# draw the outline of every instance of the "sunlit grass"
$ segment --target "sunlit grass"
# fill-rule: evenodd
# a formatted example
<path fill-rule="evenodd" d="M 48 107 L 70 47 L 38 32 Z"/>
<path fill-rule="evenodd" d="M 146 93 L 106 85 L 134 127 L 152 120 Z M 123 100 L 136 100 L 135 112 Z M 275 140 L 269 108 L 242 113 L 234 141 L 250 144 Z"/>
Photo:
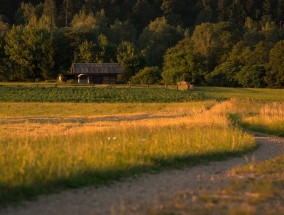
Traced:
<path fill-rule="evenodd" d="M 252 136 L 232 126 L 226 115 L 225 109 L 221 103 L 212 110 L 207 110 L 213 103 L 209 101 L 202 103 L 173 104 L 141 105 L 138 109 L 126 108 L 126 115 L 122 110 L 125 104 L 115 106 L 118 110 L 117 115 L 96 115 L 97 112 L 89 108 L 99 109 L 93 103 L 85 112 L 95 114 L 92 116 L 78 117 L 76 110 L 80 110 L 83 106 L 75 106 L 70 117 L 66 117 L 65 106 L 58 106 L 58 104 L 40 104 L 37 108 L 31 104 L 25 104 L 27 112 L 21 111 L 17 118 L 9 118 L 9 114 L 5 105 L 18 104 L 14 103 L 1 104 L 3 117 L 0 127 L 0 167 L 1 171 L 0 180 L 0 201 L 8 201 L 68 187 L 76 187 L 85 185 L 106 183 L 112 180 L 143 172 L 189 164 L 196 164 L 211 160 L 222 159 L 226 157 L 246 152 L 255 148 L 255 142 Z M 40 110 L 40 107 L 46 109 L 48 117 L 44 117 L 40 111 L 29 117 L 29 110 L 36 109 Z M 105 104 L 99 108 L 107 109 L 114 106 Z M 33 116 L 42 116 L 37 119 Z M 103 109 L 101 113 L 106 113 Z M 60 117 L 61 113 L 65 117 Z"/>
<path fill-rule="evenodd" d="M 259 113 L 254 116 L 246 117 L 242 120 L 241 125 L 247 129 L 260 132 L 271 134 L 279 136 L 284 136 L 284 103 L 272 103 L 270 104 L 266 104 L 261 107 L 258 112 Z"/>
<path fill-rule="evenodd" d="M 144 113 L 149 113 L 164 112 L 172 114 L 176 112 L 185 113 L 195 111 L 199 111 L 199 109 L 209 108 L 214 105 L 215 101 L 211 100 L 206 101 L 198 102 L 172 103 L 24 103 L 8 102 L 0 103 L 0 117 L 3 118 L 28 117 L 52 117 L 56 116 L 63 117 L 87 117 L 104 115 L 121 114 Z"/>

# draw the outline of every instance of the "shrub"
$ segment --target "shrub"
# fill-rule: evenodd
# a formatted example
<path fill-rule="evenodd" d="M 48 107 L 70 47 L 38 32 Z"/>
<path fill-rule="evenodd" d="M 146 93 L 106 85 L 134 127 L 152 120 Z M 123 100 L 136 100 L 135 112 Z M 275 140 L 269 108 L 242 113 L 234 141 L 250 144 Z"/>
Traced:
<path fill-rule="evenodd" d="M 159 68 L 157 67 L 145 67 L 145 68 L 141 70 L 134 76 L 130 79 L 130 82 L 136 84 L 153 84 L 158 83 L 161 79 L 161 72 Z"/>

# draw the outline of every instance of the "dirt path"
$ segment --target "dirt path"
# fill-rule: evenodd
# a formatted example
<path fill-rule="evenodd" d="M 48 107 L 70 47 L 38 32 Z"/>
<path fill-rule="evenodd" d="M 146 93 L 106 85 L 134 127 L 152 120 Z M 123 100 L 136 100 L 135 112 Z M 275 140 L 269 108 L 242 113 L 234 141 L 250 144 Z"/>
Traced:
<path fill-rule="evenodd" d="M 48 215 L 52 214 L 55 215 L 60 214 L 77 215 L 81 214 L 88 215 L 101 214 L 105 215 L 110 214 L 142 214 L 141 205 L 147 205 L 158 204 L 163 196 L 167 196 L 179 191 L 188 190 L 198 191 L 200 187 L 207 188 L 225 185 L 228 177 L 228 171 L 235 166 L 243 165 L 248 163 L 262 161 L 284 153 L 284 140 L 280 140 L 272 137 L 256 137 L 257 142 L 262 144 L 255 152 L 239 158 L 234 158 L 224 161 L 212 162 L 207 165 L 201 165 L 187 169 L 168 171 L 156 174 L 145 175 L 141 177 L 113 183 L 111 186 L 97 188 L 91 187 L 75 190 L 70 190 L 57 194 L 53 194 L 46 196 L 41 196 L 35 201 L 27 202 L 15 207 L 10 207 L 0 210 L 0 215 Z"/>

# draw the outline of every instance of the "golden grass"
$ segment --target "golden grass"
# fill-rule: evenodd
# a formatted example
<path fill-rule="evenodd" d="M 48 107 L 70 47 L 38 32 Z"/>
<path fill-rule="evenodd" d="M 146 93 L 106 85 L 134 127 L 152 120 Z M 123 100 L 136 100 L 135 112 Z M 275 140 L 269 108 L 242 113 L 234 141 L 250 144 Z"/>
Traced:
<path fill-rule="evenodd" d="M 276 102 L 268 104 L 266 104 L 262 105 L 259 109 L 259 110 L 256 114 L 252 116 L 248 116 L 243 118 L 242 123 L 246 128 L 257 131 L 276 135 L 280 136 L 284 136 L 284 103 Z"/>
<path fill-rule="evenodd" d="M 114 107 L 119 109 L 119 114 L 107 115 L 77 116 L 75 110 L 72 116 L 66 118 L 65 105 L 58 110 L 57 104 L 43 104 L 41 108 L 56 107 L 56 113 L 60 113 L 64 116 L 54 116 L 52 111 L 48 111 L 47 116 L 39 115 L 27 117 L 26 113 L 18 113 L 19 117 L 2 119 L 0 125 L 0 166 L 1 170 L 0 181 L 0 203 L 8 195 L 15 195 L 13 189 L 18 189 L 22 192 L 21 187 L 31 187 L 35 190 L 53 187 L 62 180 L 67 184 L 87 184 L 107 180 L 111 171 L 125 172 L 126 176 L 131 169 L 157 168 L 165 164 L 173 165 L 180 160 L 185 160 L 190 163 L 194 163 L 205 158 L 221 158 L 226 155 L 245 151 L 255 147 L 255 142 L 252 136 L 232 126 L 227 118 L 229 102 L 220 103 L 211 110 L 207 109 L 213 102 L 174 104 L 140 105 L 147 108 L 136 109 L 130 108 L 123 115 L 121 111 L 125 104 L 120 105 L 105 104 L 101 108 L 109 109 Z M 7 117 L 10 113 L 2 112 L 2 117 Z M 24 104 L 25 108 L 32 104 Z M 85 110 L 92 114 L 93 110 Z M 95 108 L 96 104 L 88 106 Z M 1 104 L 2 107 L 9 104 Z M 33 191 L 37 193 L 42 191 Z"/>
<path fill-rule="evenodd" d="M 210 101 L 196 102 L 174 103 L 24 103 L 8 102 L 0 103 L 0 118 L 8 118 L 31 117 L 84 117 L 119 114 L 144 113 L 154 113 L 158 112 L 175 113 L 185 113 L 195 111 L 199 111 L 200 109 L 209 108 L 215 104 L 215 101 L 209 100 Z"/>

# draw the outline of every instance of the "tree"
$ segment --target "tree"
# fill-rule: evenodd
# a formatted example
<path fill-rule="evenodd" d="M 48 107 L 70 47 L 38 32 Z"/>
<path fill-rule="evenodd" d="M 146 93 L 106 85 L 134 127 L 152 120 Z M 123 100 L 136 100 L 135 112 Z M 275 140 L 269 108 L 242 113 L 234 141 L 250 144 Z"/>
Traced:
<path fill-rule="evenodd" d="M 76 48 L 80 45 L 74 44 L 74 39 L 75 40 L 72 34 L 72 29 L 68 28 L 62 28 L 55 30 L 52 34 L 52 38 L 54 46 L 54 59 L 55 63 L 54 65 L 54 69 L 58 74 L 60 73 L 64 73 L 69 70 L 70 67 L 74 60 L 74 58 L 75 46 Z M 82 43 L 84 41 L 78 41 L 78 44 Z M 85 39 L 84 36 L 83 39 Z"/>
<path fill-rule="evenodd" d="M 273 87 L 282 88 L 284 87 L 284 69 L 283 71 L 284 65 L 284 40 L 283 40 L 279 42 L 271 49 L 269 58 L 269 62 L 266 74 L 266 76 L 265 80 L 269 87 Z"/>
<path fill-rule="evenodd" d="M 265 85 L 264 79 L 265 75 L 265 67 L 260 65 L 255 65 L 251 66 L 244 66 L 241 70 L 236 76 L 236 80 L 244 87 L 248 87 L 257 88 L 264 87 Z"/>
<path fill-rule="evenodd" d="M 80 10 L 75 10 L 77 9 L 76 4 L 80 4 L 80 1 L 72 0 L 63 0 L 61 13 L 61 18 L 63 22 L 65 27 L 67 27 L 72 19 L 75 13 L 79 11 Z"/>
<path fill-rule="evenodd" d="M 138 0 L 136 1 L 132 1 L 135 2 L 135 3 L 132 8 L 131 18 L 130 18 L 137 27 L 138 32 L 140 32 L 148 25 L 151 20 L 155 19 L 157 14 L 155 10 L 148 2 L 148 0 Z"/>
<path fill-rule="evenodd" d="M 262 27 L 261 32 L 264 37 L 268 42 L 277 43 L 279 41 L 284 39 L 284 33 L 283 29 L 279 29 L 275 22 L 270 22 L 272 23 L 266 22 Z"/>
<path fill-rule="evenodd" d="M 8 24 L 4 22 L 0 19 L 0 36 L 4 35 L 9 29 L 9 25 Z"/>
<path fill-rule="evenodd" d="M 96 52 L 97 47 L 95 43 L 87 41 L 84 41 L 79 47 L 78 53 L 76 55 L 75 53 L 75 57 L 74 61 L 76 62 L 85 63 L 92 63 L 96 62 Z"/>
<path fill-rule="evenodd" d="M 195 15 L 195 1 L 189 0 L 182 0 L 184 1 L 176 0 L 163 0 L 161 5 L 161 9 L 163 13 L 163 14 L 167 19 L 169 23 L 173 25 L 177 25 L 177 24 L 186 26 L 191 25 L 194 23 Z"/>
<path fill-rule="evenodd" d="M 217 3 L 217 10 L 218 18 L 217 18 L 219 22 L 224 21 L 228 21 L 228 8 L 229 4 L 228 0 L 218 0 Z"/>
<path fill-rule="evenodd" d="M 141 70 L 137 73 L 136 72 L 135 76 L 131 77 L 130 82 L 134 84 L 154 84 L 158 83 L 161 79 L 161 72 L 159 68 L 157 67 L 145 67 L 145 68 Z"/>
<path fill-rule="evenodd" d="M 8 69 L 6 64 L 7 60 L 7 57 L 5 53 L 4 44 L 5 46 L 4 36 L 2 35 L 0 35 L 0 81 L 5 81 L 10 80 L 10 78 L 9 69 Z"/>
<path fill-rule="evenodd" d="M 238 25 L 242 26 L 245 20 L 245 16 L 246 18 L 247 16 L 244 6 L 244 2 L 243 4 L 242 0 L 233 0 L 228 9 L 228 17 L 229 21 Z"/>
<path fill-rule="evenodd" d="M 95 26 L 96 22 L 94 15 L 92 13 L 88 14 L 81 10 L 79 13 L 75 14 L 71 22 L 71 26 L 74 28 L 83 28 L 90 27 L 90 28 Z"/>
<path fill-rule="evenodd" d="M 96 60 L 97 62 L 104 63 L 114 62 L 116 57 L 116 50 L 115 46 L 111 43 L 105 35 L 102 34 L 98 36 L 98 50 Z"/>
<path fill-rule="evenodd" d="M 54 78 L 55 76 L 52 71 L 53 71 L 54 62 L 53 57 L 53 46 L 50 32 L 44 29 L 36 29 L 17 27 L 13 27 L 7 35 L 6 39 L 5 52 L 8 57 L 15 65 L 17 69 L 15 76 L 17 80 L 22 81 L 33 81 L 37 79 L 41 79 L 45 80 L 47 79 Z"/>
<path fill-rule="evenodd" d="M 90 28 L 96 30 L 98 34 L 104 34 L 106 33 L 107 23 L 104 10 L 102 10 L 96 13 L 96 15 L 95 15 L 92 13 L 86 14 L 82 9 L 79 13 L 75 14 L 71 22 L 71 25 L 73 28 L 80 29 Z"/>
<path fill-rule="evenodd" d="M 50 21 L 50 29 L 54 29 L 56 27 L 56 23 L 57 9 L 55 4 L 55 0 L 45 0 L 44 4 L 43 15 L 44 16 L 48 17 Z"/>
<path fill-rule="evenodd" d="M 111 40 L 111 41 L 117 44 L 121 43 L 123 41 L 128 41 L 134 43 L 136 38 L 136 31 L 134 26 L 128 21 L 124 21 L 124 22 L 117 20 L 110 26 L 109 38 L 110 36 Z"/>
<path fill-rule="evenodd" d="M 236 76 L 239 72 L 241 68 L 241 66 L 239 62 L 238 61 L 228 60 L 217 66 L 212 72 L 207 75 L 206 74 L 206 79 L 210 85 L 216 86 L 229 87 L 235 87 L 239 86 L 239 84 L 236 78 Z"/>
<path fill-rule="evenodd" d="M 140 36 L 139 40 L 139 44 L 142 51 L 142 53 L 145 57 L 149 66 L 160 66 L 162 65 L 163 57 L 168 48 L 174 45 L 181 39 L 182 35 L 182 34 L 181 30 L 173 26 L 168 24 L 166 18 L 164 17 L 160 17 L 153 21 L 145 28 Z"/>
<path fill-rule="evenodd" d="M 26 24 L 30 21 L 32 17 L 36 16 L 35 7 L 30 3 L 26 3 L 22 2 L 20 7 L 18 9 L 15 15 L 17 25 L 18 24 Z"/>
<path fill-rule="evenodd" d="M 278 0 L 278 2 L 276 12 L 276 18 L 277 22 L 280 22 L 284 20 L 284 0 Z"/>
<path fill-rule="evenodd" d="M 243 67 L 240 71 L 236 76 L 236 80 L 244 87 L 257 88 L 264 87 L 265 85 L 264 79 L 265 75 L 265 67 L 260 65 L 255 65 L 251 66 L 247 66 Z"/>
<path fill-rule="evenodd" d="M 238 32 L 236 27 L 232 24 L 228 22 L 221 22 L 216 24 L 208 23 L 204 23 L 200 25 L 196 26 L 191 39 L 193 43 L 194 53 L 204 59 L 204 64 L 207 71 L 212 71 L 225 54 L 229 52 L 238 38 Z"/>
<path fill-rule="evenodd" d="M 123 70 L 122 79 L 125 83 L 126 82 L 141 69 L 144 65 L 143 59 L 139 54 L 132 43 L 125 41 L 124 41 L 118 46 L 117 53 L 117 60 L 121 65 Z"/>
<path fill-rule="evenodd" d="M 202 69 L 199 63 L 197 57 L 193 53 L 193 46 L 191 42 L 188 38 L 186 38 L 179 42 L 175 47 L 168 49 L 164 57 L 164 64 L 162 76 L 165 83 L 175 83 L 179 81 L 188 81 L 195 84 L 200 84 L 202 81 Z"/>

